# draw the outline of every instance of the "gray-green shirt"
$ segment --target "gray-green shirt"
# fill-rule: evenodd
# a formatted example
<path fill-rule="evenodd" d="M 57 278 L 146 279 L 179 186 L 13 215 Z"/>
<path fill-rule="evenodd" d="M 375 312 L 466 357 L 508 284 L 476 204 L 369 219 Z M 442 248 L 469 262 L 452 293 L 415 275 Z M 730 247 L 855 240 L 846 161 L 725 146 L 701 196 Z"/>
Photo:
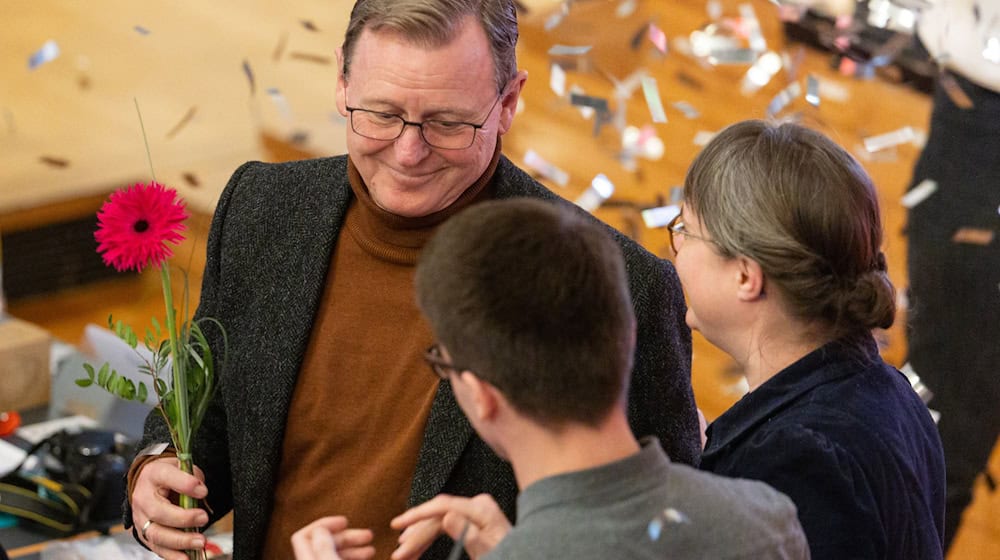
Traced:
<path fill-rule="evenodd" d="M 597 468 L 563 474 L 539 480 L 525 489 L 517 499 L 518 515 L 515 527 L 484 560 L 569 559 L 573 560 L 646 559 L 809 559 L 809 550 L 792 501 L 763 483 L 722 477 L 670 462 L 656 438 L 645 438 L 640 452 L 628 458 Z"/>

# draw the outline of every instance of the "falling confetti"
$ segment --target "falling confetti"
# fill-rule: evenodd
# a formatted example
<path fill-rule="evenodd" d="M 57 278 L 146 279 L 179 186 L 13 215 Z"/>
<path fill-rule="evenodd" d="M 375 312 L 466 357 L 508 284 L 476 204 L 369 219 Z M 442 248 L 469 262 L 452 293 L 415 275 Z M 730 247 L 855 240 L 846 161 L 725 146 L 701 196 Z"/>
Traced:
<path fill-rule="evenodd" d="M 658 90 L 656 79 L 652 77 L 647 76 L 642 78 L 642 87 L 644 96 L 652 118 L 653 122 L 660 123 L 666 123 L 667 119 Z"/>
<path fill-rule="evenodd" d="M 801 85 L 797 82 L 793 82 L 777 94 L 768 104 L 767 111 L 768 118 L 772 118 L 783 110 L 793 101 L 800 96 L 802 92 Z"/>
<path fill-rule="evenodd" d="M 29 70 L 34 70 L 46 63 L 47 63 L 57 58 L 60 54 L 60 49 L 55 40 L 48 40 L 43 46 L 29 57 L 28 64 Z"/>
<path fill-rule="evenodd" d="M 699 131 L 694 135 L 693 143 L 698 146 L 705 146 L 714 138 L 717 133 L 708 131 Z"/>
<path fill-rule="evenodd" d="M 149 29 L 139 25 L 135 25 L 133 29 L 139 34 L 144 36 L 148 36 L 151 32 Z"/>
<path fill-rule="evenodd" d="M 695 119 L 700 116 L 700 112 L 692 105 L 689 102 L 681 100 L 673 103 L 673 107 L 682 112 L 686 118 L 691 119 Z"/>
<path fill-rule="evenodd" d="M 565 187 L 569 181 L 569 174 L 544 159 L 534 151 L 529 149 L 524 156 L 524 163 L 530 169 L 536 172 L 544 178 L 549 180 L 561 187 Z"/>
<path fill-rule="evenodd" d="M 772 78 L 782 67 L 783 63 L 780 56 L 776 53 L 772 51 L 768 51 L 759 57 L 748 70 L 743 79 L 741 86 L 741 92 L 745 95 L 749 95 L 757 91 L 769 83 Z"/>
<path fill-rule="evenodd" d="M 63 158 L 59 158 L 50 156 L 42 156 L 38 159 L 43 163 L 52 167 L 59 168 L 67 168 L 70 164 L 69 160 Z"/>
<path fill-rule="evenodd" d="M 615 13 L 617 18 L 622 19 L 626 18 L 634 14 L 637 8 L 637 0 L 623 0 L 616 8 Z"/>
<path fill-rule="evenodd" d="M 651 540 L 659 540 L 663 530 L 667 525 L 687 524 L 691 522 L 689 518 L 683 513 L 673 508 L 666 508 L 663 512 L 650 522 L 648 526 L 648 534 Z"/>
<path fill-rule="evenodd" d="M 182 175 L 183 180 L 190 186 L 194 188 L 200 187 L 201 183 L 195 174 L 190 172 L 187 172 Z"/>
<path fill-rule="evenodd" d="M 256 87 L 255 79 L 253 71 L 248 60 L 245 59 L 242 65 L 243 71 L 248 81 L 251 95 L 255 95 Z"/>
<path fill-rule="evenodd" d="M 819 80 L 814 76 L 810 74 L 807 78 L 807 84 L 806 101 L 811 105 L 815 107 L 819 107 L 820 101 Z"/>
<path fill-rule="evenodd" d="M 312 21 L 303 19 L 304 20 L 300 20 L 301 25 L 307 30 L 313 32 L 319 32 L 319 29 Z"/>
<path fill-rule="evenodd" d="M 958 243 L 971 244 L 985 246 L 991 244 L 995 236 L 995 231 L 988 229 L 967 227 L 963 227 L 956 231 L 952 238 L 953 242 Z"/>
<path fill-rule="evenodd" d="M 748 37 L 749 45 L 752 50 L 760 53 L 767 50 L 767 45 L 760 26 L 759 22 L 752 4 L 744 3 L 739 5 L 739 11 L 742 21 L 742 23 Z"/>
<path fill-rule="evenodd" d="M 863 140 L 865 149 L 869 152 L 874 152 L 909 142 L 913 141 L 916 137 L 914 128 L 907 126 L 896 130 L 883 134 L 866 138 Z"/>
<path fill-rule="evenodd" d="M 670 204 L 670 205 L 647 209 L 642 211 L 641 215 L 646 227 L 653 229 L 664 227 L 670 223 L 681 212 L 680 207 L 676 204 Z"/>
<path fill-rule="evenodd" d="M 593 212 L 610 197 L 614 192 L 615 188 L 612 182 L 603 174 L 598 174 L 592 181 L 590 186 L 573 202 L 583 209 L 589 212 Z"/>
<path fill-rule="evenodd" d="M 287 100 L 278 88 L 267 88 L 267 92 L 273 102 L 281 114 L 287 119 L 291 119 L 292 116 L 290 107 Z"/>
<path fill-rule="evenodd" d="M 176 125 L 167 132 L 166 137 L 167 139 L 171 139 L 191 121 L 197 112 L 197 107 L 192 105 Z"/>
<path fill-rule="evenodd" d="M 559 11 L 552 14 L 547 18 L 544 24 L 545 31 L 550 31 L 561 24 L 565 17 L 569 14 L 571 1 L 565 0 L 561 3 Z"/>
<path fill-rule="evenodd" d="M 598 112 L 604 113 L 609 112 L 609 105 L 607 99 L 570 92 L 570 103 L 575 106 L 585 107 L 589 107 Z"/>
<path fill-rule="evenodd" d="M 665 54 L 667 53 L 667 39 L 665 33 L 658 26 L 651 22 L 650 21 L 648 28 L 648 37 L 660 53 Z"/>
<path fill-rule="evenodd" d="M 564 96 L 566 92 L 566 75 L 562 67 L 557 64 L 551 64 L 550 79 L 549 86 L 560 98 Z"/>
<path fill-rule="evenodd" d="M 278 41 L 272 54 L 272 60 L 276 62 L 280 59 L 283 54 L 287 44 L 288 36 L 287 31 L 280 36 Z"/>
<path fill-rule="evenodd" d="M 937 191 L 938 187 L 937 182 L 932 179 L 924 179 L 923 181 L 904 195 L 901 200 L 901 204 L 906 208 L 911 209 L 918 205 Z"/>
<path fill-rule="evenodd" d="M 316 63 L 318 64 L 327 65 L 331 64 L 332 60 L 330 57 L 312 53 L 305 53 L 303 52 L 293 51 L 289 53 L 289 57 L 293 59 Z"/>
<path fill-rule="evenodd" d="M 553 46 L 547 51 L 550 56 L 579 56 L 584 55 L 591 51 L 592 47 L 591 45 L 574 46 L 557 44 Z"/>

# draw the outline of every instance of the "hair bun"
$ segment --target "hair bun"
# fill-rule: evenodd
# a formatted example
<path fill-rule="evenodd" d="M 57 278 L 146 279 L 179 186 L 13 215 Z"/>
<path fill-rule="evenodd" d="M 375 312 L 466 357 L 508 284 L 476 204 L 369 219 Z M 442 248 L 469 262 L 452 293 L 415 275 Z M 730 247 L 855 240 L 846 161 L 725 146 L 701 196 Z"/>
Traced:
<path fill-rule="evenodd" d="M 885 260 L 884 255 L 879 253 L 879 269 L 866 272 L 859 276 L 851 285 L 842 287 L 837 296 L 838 301 L 834 304 L 843 323 L 868 329 L 879 328 L 888 328 L 893 324 L 895 317 L 895 291 L 884 269 Z"/>

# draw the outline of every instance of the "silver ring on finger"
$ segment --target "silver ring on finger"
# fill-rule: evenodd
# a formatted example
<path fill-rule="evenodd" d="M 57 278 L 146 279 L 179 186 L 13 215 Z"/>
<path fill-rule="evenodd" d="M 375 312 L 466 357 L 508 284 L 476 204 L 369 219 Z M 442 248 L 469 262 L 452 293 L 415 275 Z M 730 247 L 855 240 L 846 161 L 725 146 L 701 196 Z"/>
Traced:
<path fill-rule="evenodd" d="M 140 531 L 141 537 L 142 535 L 143 540 L 148 542 L 147 531 L 153 523 L 152 519 L 148 519 L 143 525 Z"/>

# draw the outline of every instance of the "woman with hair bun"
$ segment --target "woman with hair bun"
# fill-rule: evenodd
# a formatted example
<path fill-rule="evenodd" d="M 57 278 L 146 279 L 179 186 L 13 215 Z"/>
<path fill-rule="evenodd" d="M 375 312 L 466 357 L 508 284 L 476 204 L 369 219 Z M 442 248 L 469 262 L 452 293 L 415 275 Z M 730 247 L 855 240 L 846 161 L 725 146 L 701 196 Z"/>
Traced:
<path fill-rule="evenodd" d="M 886 272 L 879 207 L 873 183 L 855 159 L 824 135 L 798 125 L 745 121 L 729 127 L 717 135 L 693 162 L 686 178 L 682 212 L 670 227 L 675 265 L 688 298 L 687 324 L 734 358 L 745 373 L 751 391 L 709 426 L 701 467 L 719 474 L 765 481 L 795 501 L 814 559 L 836 558 L 941 559 L 944 504 L 944 464 L 940 439 L 927 409 L 900 372 L 882 361 L 871 330 L 891 326 L 895 312 L 894 290 Z"/>

